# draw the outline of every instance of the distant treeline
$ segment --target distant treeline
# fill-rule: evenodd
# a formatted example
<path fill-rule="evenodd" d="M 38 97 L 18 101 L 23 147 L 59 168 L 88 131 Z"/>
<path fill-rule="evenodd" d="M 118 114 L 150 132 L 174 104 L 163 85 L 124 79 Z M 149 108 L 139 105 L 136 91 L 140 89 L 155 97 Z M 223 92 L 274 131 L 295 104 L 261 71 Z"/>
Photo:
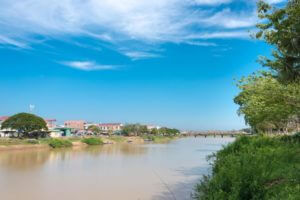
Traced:
<path fill-rule="evenodd" d="M 179 130 L 165 127 L 159 128 L 160 129 L 154 128 L 148 129 L 146 125 L 136 124 L 127 124 L 123 126 L 122 129 L 121 133 L 126 136 L 140 136 L 148 134 L 156 135 L 169 136 L 175 136 L 179 134 L 180 132 Z"/>

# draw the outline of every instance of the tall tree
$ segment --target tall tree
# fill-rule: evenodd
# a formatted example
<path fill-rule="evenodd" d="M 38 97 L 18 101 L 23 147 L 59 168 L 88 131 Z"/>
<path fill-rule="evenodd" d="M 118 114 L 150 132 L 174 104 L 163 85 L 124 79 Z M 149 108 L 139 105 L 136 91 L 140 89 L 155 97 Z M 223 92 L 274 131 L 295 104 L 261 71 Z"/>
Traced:
<path fill-rule="evenodd" d="M 97 135 L 101 133 L 101 129 L 98 127 L 100 126 L 92 125 L 88 127 L 88 130 L 93 132 L 93 134 Z"/>
<path fill-rule="evenodd" d="M 261 19 L 262 23 L 257 24 L 257 28 L 259 28 L 259 32 L 256 34 L 256 38 L 265 40 L 269 44 L 273 45 L 275 48 L 273 51 L 273 60 L 265 57 L 261 57 L 260 60 L 263 66 L 266 66 L 271 68 L 278 79 L 283 82 L 291 82 L 300 80 L 300 0 L 289 0 L 285 7 L 280 8 L 276 8 L 265 2 L 261 0 L 258 3 L 258 17 Z"/>
<path fill-rule="evenodd" d="M 48 130 L 47 125 L 43 118 L 37 116 L 32 114 L 26 113 L 21 113 L 14 115 L 9 118 L 2 123 L 1 129 L 9 129 L 16 130 L 18 134 L 18 137 L 22 136 L 23 137 L 38 137 L 45 134 L 41 134 Z"/>
<path fill-rule="evenodd" d="M 300 123 L 299 121 L 300 111 L 300 84 L 296 83 L 282 84 L 276 79 L 268 73 L 264 73 L 260 74 L 260 73 L 249 76 L 240 80 L 237 85 L 241 91 L 235 98 L 234 102 L 239 105 L 239 114 L 244 115 L 246 123 L 258 131 L 263 131 L 280 130 L 288 128 L 288 125 L 295 122 L 296 124 Z"/>

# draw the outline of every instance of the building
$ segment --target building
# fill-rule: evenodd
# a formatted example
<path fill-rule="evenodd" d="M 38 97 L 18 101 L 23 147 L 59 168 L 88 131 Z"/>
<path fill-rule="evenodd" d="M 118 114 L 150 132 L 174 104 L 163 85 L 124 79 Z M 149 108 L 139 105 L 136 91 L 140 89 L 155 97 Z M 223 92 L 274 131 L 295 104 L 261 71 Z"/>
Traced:
<path fill-rule="evenodd" d="M 0 116 L 0 127 L 1 129 L 1 124 L 10 117 L 8 116 Z"/>
<path fill-rule="evenodd" d="M 98 126 L 98 124 L 96 123 L 87 122 L 84 126 L 84 129 L 87 130 L 89 130 L 87 129 L 91 126 Z"/>
<path fill-rule="evenodd" d="M 153 125 L 147 125 L 147 129 L 149 130 L 156 129 L 160 129 L 162 127 Z"/>
<path fill-rule="evenodd" d="M 47 125 L 48 129 L 52 129 L 56 127 L 56 119 L 44 119 Z"/>
<path fill-rule="evenodd" d="M 64 122 L 64 126 L 67 128 L 69 128 L 77 130 L 84 130 L 86 122 L 83 120 L 73 120 L 69 121 L 66 121 Z"/>
<path fill-rule="evenodd" d="M 1 128 L 1 124 L 10 117 L 8 116 L 0 116 L 0 137 L 9 137 L 10 136 L 9 132 L 11 131 L 9 130 L 2 130 Z"/>
<path fill-rule="evenodd" d="M 58 128 L 51 129 L 49 135 L 49 136 L 53 138 L 62 137 L 67 137 L 72 136 L 71 129 L 72 128 L 68 128 L 56 127 Z"/>
<path fill-rule="evenodd" d="M 123 124 L 119 123 L 102 123 L 97 125 L 99 126 L 99 127 L 101 131 L 106 132 L 111 132 L 109 131 L 114 132 L 121 131 Z"/>

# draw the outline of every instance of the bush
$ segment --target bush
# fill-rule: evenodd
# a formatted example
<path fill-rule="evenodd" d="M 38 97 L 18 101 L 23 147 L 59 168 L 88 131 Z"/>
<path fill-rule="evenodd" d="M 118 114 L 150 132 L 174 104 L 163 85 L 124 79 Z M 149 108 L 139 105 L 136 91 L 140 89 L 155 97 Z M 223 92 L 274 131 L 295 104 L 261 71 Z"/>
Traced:
<path fill-rule="evenodd" d="M 300 132 L 297 133 L 291 136 L 283 136 L 281 139 L 282 141 L 292 143 L 300 143 Z"/>
<path fill-rule="evenodd" d="M 90 145 L 102 145 L 103 143 L 103 142 L 101 138 L 85 138 L 81 140 L 83 141 L 82 142 L 87 144 Z"/>
<path fill-rule="evenodd" d="M 59 148 L 66 147 L 70 147 L 72 146 L 72 142 L 68 140 L 62 139 L 52 139 L 49 141 L 49 145 L 53 148 Z"/>
<path fill-rule="evenodd" d="M 264 199 L 299 199 L 300 195 L 300 155 L 299 157 L 300 147 L 298 142 L 298 135 L 293 136 L 277 137 L 273 138 L 261 136 L 249 137 L 242 137 L 226 147 L 213 156 L 214 161 L 213 164 L 212 175 L 204 177 L 200 183 L 196 187 L 193 195 L 194 199 L 227 199 L 246 200 L 255 199 L 259 200 Z"/>
<path fill-rule="evenodd" d="M 31 144 L 39 144 L 39 141 L 35 139 L 29 139 L 25 141 L 28 143 Z"/>
<path fill-rule="evenodd" d="M 127 140 L 122 136 L 110 136 L 109 139 L 116 142 L 124 142 Z"/>
<path fill-rule="evenodd" d="M 150 135 L 146 135 L 142 137 L 144 138 L 142 139 L 151 141 L 155 143 L 163 143 L 168 142 L 173 139 L 175 138 L 172 136 L 160 136 Z"/>

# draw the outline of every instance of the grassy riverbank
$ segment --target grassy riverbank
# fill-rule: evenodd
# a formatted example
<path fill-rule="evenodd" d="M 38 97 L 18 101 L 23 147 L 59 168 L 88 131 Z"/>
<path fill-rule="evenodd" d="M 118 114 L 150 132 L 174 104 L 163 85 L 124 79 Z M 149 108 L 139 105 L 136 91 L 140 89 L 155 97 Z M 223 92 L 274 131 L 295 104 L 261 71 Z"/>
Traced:
<path fill-rule="evenodd" d="M 57 138 L 56 139 L 52 138 L 30 139 L 5 138 L 0 138 L 0 150 L 6 150 L 28 148 L 32 147 L 33 148 L 39 147 L 40 148 L 52 147 L 53 148 L 59 148 L 75 146 L 88 145 L 94 145 L 111 144 L 122 143 L 141 144 L 145 141 L 149 141 L 155 143 L 165 143 L 177 138 L 178 137 L 156 136 L 145 136 L 141 137 L 137 136 L 133 137 L 117 136 L 111 136 L 107 137 L 91 137 L 83 138 L 79 137 Z"/>
<path fill-rule="evenodd" d="M 143 136 L 142 138 L 147 141 L 149 141 L 155 143 L 163 143 L 170 142 L 170 141 L 178 138 L 179 137 L 173 136 L 158 136 L 150 135 L 148 136 Z"/>
<path fill-rule="evenodd" d="M 245 137 L 241 137 L 231 144 L 211 157 L 213 160 L 213 166 L 212 175 L 204 177 L 202 181 L 195 187 L 194 199 L 201 200 L 225 199 L 246 200 L 255 199 L 259 200 L 266 199 L 282 199 L 293 200 L 300 199 L 300 133 L 293 136 L 269 137 L 263 136 Z"/>

